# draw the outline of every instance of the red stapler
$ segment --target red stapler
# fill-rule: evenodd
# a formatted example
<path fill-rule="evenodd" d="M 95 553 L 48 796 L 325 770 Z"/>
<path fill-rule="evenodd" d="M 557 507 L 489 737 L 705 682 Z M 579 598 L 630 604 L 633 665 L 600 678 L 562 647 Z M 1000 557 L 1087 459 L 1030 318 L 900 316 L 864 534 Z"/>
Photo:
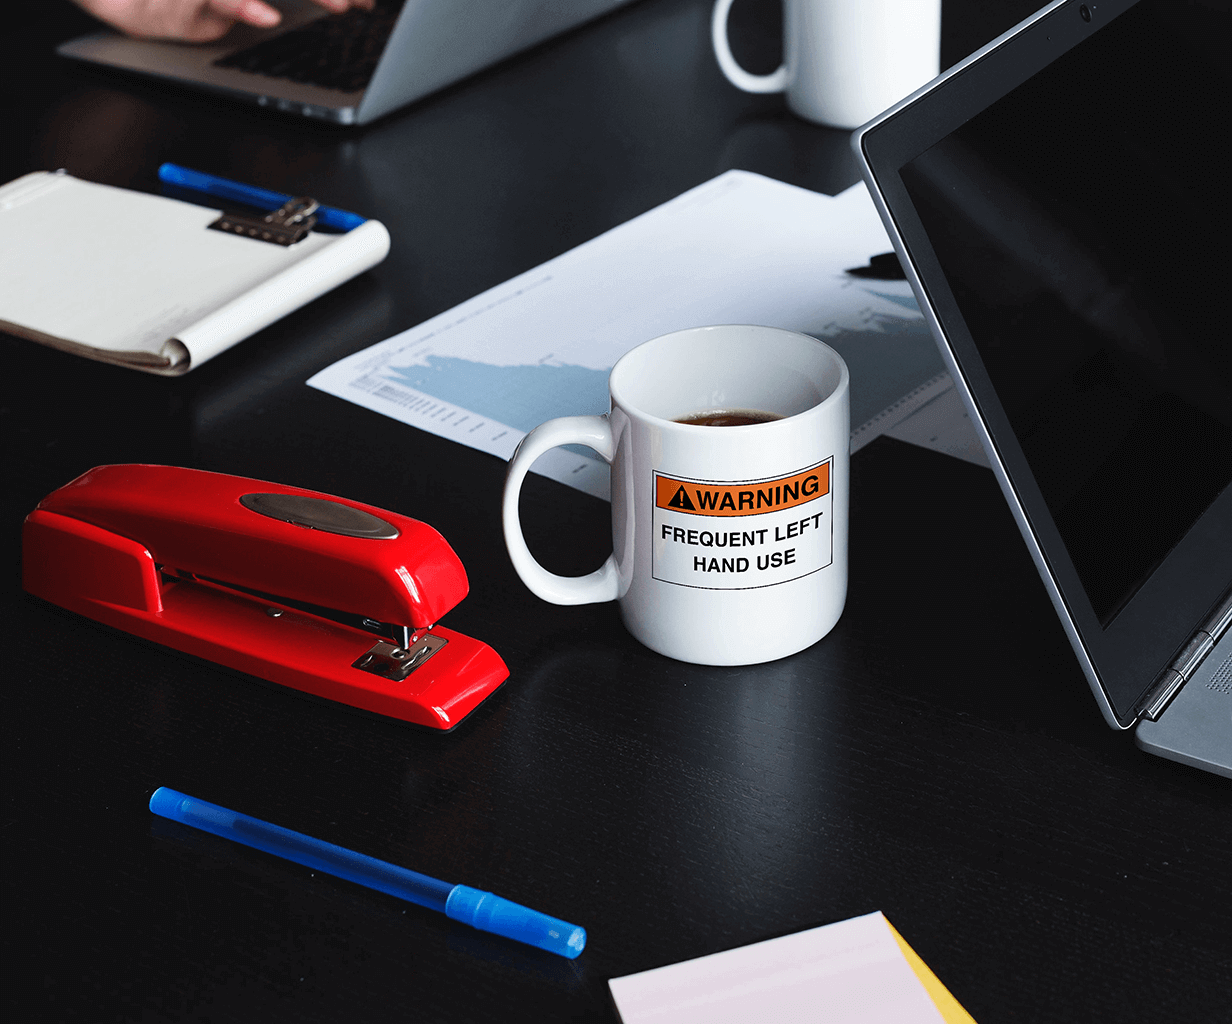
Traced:
<path fill-rule="evenodd" d="M 469 592 L 461 560 L 437 531 L 420 521 L 338 497 L 239 477 L 175 467 L 144 465 L 98 466 L 46 497 L 26 519 L 23 529 L 23 586 L 28 592 L 71 611 L 168 646 L 303 691 L 383 715 L 443 730 L 451 729 L 507 678 L 508 670 L 496 652 L 482 642 L 435 624 Z"/>

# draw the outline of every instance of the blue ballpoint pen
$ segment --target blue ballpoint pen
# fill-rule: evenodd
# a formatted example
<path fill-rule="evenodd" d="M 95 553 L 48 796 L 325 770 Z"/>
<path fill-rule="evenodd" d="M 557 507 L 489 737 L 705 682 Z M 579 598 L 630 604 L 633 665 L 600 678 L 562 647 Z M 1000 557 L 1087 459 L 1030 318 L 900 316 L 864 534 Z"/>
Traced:
<path fill-rule="evenodd" d="M 158 170 L 158 176 L 161 182 L 197 192 L 241 203 L 268 211 L 276 210 L 293 197 L 289 195 L 225 179 L 203 172 L 193 170 L 170 163 L 163 163 Z M 317 222 L 323 226 L 344 231 L 348 231 L 364 223 L 366 219 L 360 215 L 322 205 L 316 212 Z"/>
<path fill-rule="evenodd" d="M 553 952 L 571 959 L 579 956 L 586 943 L 586 930 L 487 892 L 449 883 L 212 804 L 161 786 L 152 795 L 149 806 L 153 813 L 397 897 L 446 914 L 450 918 L 490 932 Z"/>

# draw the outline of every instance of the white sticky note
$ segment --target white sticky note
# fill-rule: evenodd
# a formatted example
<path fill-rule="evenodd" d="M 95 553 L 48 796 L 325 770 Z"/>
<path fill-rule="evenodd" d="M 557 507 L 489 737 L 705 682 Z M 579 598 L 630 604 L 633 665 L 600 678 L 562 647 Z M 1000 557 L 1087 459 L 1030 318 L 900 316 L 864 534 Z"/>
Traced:
<path fill-rule="evenodd" d="M 944 1024 L 942 1015 L 903 954 L 884 916 L 878 912 L 814 929 L 611 980 L 609 984 L 623 1024 L 796 1024 Z"/>

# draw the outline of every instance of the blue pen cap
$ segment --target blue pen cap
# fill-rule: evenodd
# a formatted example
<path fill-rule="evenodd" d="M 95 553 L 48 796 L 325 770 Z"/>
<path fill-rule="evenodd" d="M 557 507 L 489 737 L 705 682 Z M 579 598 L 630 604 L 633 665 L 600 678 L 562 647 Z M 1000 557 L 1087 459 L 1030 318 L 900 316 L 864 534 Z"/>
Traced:
<path fill-rule="evenodd" d="M 188 799 L 185 795 L 164 787 L 160 787 L 152 794 L 149 804 L 149 809 L 154 813 L 164 817 L 180 820 L 180 812 L 183 805 Z"/>
<path fill-rule="evenodd" d="M 571 959 L 576 958 L 582 951 L 586 942 L 586 929 L 533 910 L 494 894 L 458 884 L 454 887 L 447 900 L 445 911 L 448 917 L 477 928 L 531 945 Z"/>

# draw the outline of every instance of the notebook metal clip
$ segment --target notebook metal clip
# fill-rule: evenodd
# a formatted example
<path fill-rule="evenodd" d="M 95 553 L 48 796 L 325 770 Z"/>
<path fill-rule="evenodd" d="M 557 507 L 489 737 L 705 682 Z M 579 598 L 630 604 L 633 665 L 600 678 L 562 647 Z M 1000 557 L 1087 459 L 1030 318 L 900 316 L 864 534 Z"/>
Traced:
<path fill-rule="evenodd" d="M 231 213 L 225 213 L 209 225 L 209 229 L 222 231 L 284 246 L 289 246 L 303 239 L 316 224 L 315 212 L 319 207 L 317 200 L 304 196 L 291 199 L 278 209 L 262 217 Z"/>

